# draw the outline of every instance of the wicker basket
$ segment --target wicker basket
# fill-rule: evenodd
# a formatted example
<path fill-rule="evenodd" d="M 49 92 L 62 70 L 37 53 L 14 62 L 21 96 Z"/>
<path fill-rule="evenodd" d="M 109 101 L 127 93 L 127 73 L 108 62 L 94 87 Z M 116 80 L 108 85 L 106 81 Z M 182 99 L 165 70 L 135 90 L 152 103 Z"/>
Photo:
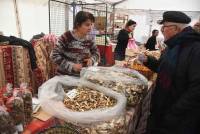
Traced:
<path fill-rule="evenodd" d="M 143 75 L 149 80 L 152 78 L 154 73 L 149 69 L 143 65 L 135 63 L 134 63 L 130 65 L 130 68 L 135 70 L 139 72 Z"/>
<path fill-rule="evenodd" d="M 80 132 L 75 129 L 70 127 L 66 125 L 63 126 L 61 125 L 57 126 L 51 127 L 47 129 L 46 129 L 39 133 L 40 134 L 82 134 Z"/>

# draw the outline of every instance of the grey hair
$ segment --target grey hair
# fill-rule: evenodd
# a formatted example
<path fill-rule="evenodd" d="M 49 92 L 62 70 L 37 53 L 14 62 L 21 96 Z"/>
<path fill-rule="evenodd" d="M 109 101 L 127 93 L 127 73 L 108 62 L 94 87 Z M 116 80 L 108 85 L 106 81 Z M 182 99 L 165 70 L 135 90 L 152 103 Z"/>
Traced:
<path fill-rule="evenodd" d="M 182 30 L 187 27 L 188 27 L 188 24 L 184 24 L 178 23 L 175 25 L 180 28 Z"/>

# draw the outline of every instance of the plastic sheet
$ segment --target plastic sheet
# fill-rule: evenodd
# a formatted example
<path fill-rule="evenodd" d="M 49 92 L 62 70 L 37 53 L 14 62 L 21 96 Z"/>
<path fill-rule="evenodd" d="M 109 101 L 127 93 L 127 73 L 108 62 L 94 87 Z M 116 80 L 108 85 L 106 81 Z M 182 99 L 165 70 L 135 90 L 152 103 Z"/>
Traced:
<path fill-rule="evenodd" d="M 80 81 L 78 78 L 70 76 L 57 76 L 44 83 L 39 89 L 39 94 L 38 94 L 43 110 L 56 117 L 70 123 L 78 124 L 81 126 L 89 125 L 102 122 L 109 121 L 122 115 L 124 112 L 126 104 L 126 97 L 122 94 L 115 92 L 104 87 L 98 86 L 97 85 L 90 82 L 84 81 Z M 117 100 L 117 102 L 115 106 L 107 108 L 96 109 L 88 111 L 80 112 L 75 112 L 65 107 L 63 103 L 64 98 L 66 94 L 63 88 L 65 86 L 80 86 L 89 88 L 95 90 L 97 90 L 108 96 L 112 97 Z"/>
<path fill-rule="evenodd" d="M 135 105 L 139 103 L 143 96 L 144 93 L 145 95 L 147 88 L 147 83 L 148 83 L 147 79 L 136 71 L 130 69 L 119 67 L 114 67 L 91 67 L 86 69 L 86 68 L 81 71 L 81 76 L 83 81 L 84 80 L 89 81 L 97 85 L 103 86 L 118 92 L 120 93 L 124 93 L 126 96 L 128 101 L 128 105 Z"/>
<path fill-rule="evenodd" d="M 5 107 L 1 106 L 0 107 L 0 125 L 1 123 L 0 128 L 0 133 L 3 134 L 12 134 L 17 130 L 15 128 L 13 119 L 10 117 L 8 112 L 7 112 Z"/>

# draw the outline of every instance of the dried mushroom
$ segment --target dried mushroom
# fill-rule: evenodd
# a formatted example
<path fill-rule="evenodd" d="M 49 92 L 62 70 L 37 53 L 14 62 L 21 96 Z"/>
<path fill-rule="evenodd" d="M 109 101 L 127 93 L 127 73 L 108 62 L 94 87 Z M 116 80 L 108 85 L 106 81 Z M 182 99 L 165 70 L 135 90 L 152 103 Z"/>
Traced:
<path fill-rule="evenodd" d="M 141 85 L 132 84 L 130 83 L 126 83 L 110 81 L 97 80 L 94 76 L 94 79 L 92 76 L 87 79 L 87 80 L 93 83 L 109 88 L 113 90 L 114 91 L 121 93 L 125 93 L 126 97 L 127 97 L 128 105 L 130 105 L 134 106 L 138 104 L 139 102 L 140 104 L 141 98 L 142 100 L 144 89 L 145 91 L 145 86 Z"/>
<path fill-rule="evenodd" d="M 71 99 L 67 96 L 65 97 L 64 102 L 65 106 L 70 109 L 74 111 L 86 111 L 94 109 L 103 108 L 111 107 L 115 105 L 117 101 L 114 99 L 110 97 L 105 96 L 104 94 L 98 91 L 89 89 L 90 88 L 83 87 L 79 87 L 75 90 L 77 90 L 77 92 L 76 96 L 72 99 Z"/>

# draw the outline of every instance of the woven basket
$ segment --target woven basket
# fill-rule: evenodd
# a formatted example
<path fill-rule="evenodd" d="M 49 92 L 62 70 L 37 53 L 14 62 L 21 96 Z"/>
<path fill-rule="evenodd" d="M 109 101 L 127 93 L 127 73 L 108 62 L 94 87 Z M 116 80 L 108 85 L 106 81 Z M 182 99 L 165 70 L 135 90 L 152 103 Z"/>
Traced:
<path fill-rule="evenodd" d="M 58 126 L 51 127 L 47 129 L 46 129 L 39 133 L 40 134 L 82 134 L 80 132 L 73 128 L 72 128 L 69 126 L 63 125 L 65 126 L 60 125 Z"/>
<path fill-rule="evenodd" d="M 154 73 L 149 69 L 143 65 L 135 63 L 134 62 L 131 66 L 131 68 L 139 72 L 143 75 L 149 80 L 151 79 Z"/>

